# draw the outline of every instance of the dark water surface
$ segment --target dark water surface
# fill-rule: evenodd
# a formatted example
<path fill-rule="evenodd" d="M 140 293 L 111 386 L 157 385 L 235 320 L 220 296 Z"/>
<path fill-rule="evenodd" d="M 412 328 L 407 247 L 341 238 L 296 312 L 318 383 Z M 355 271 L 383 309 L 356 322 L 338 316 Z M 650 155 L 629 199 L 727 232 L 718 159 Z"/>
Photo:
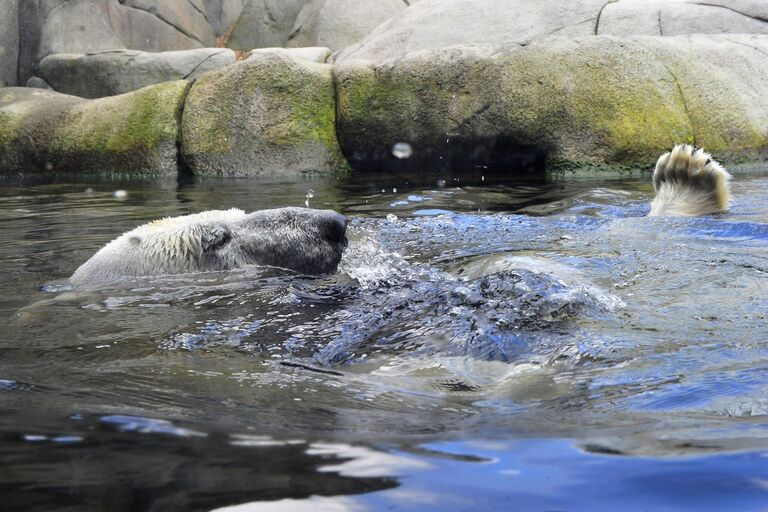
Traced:
<path fill-rule="evenodd" d="M 0 493 L 2 510 L 330 510 L 606 510 L 767 510 L 768 498 L 768 178 L 764 173 L 734 178 L 732 211 L 720 216 L 696 218 L 645 218 L 652 192 L 649 180 L 546 182 L 465 186 L 451 179 L 412 187 L 397 179 L 221 180 L 179 184 L 174 182 L 0 183 Z M 140 279 L 86 291 L 71 289 L 66 278 L 99 247 L 121 233 L 154 218 L 236 206 L 248 210 L 305 204 L 338 210 L 351 218 L 350 245 L 337 275 L 311 278 L 271 269 Z"/>

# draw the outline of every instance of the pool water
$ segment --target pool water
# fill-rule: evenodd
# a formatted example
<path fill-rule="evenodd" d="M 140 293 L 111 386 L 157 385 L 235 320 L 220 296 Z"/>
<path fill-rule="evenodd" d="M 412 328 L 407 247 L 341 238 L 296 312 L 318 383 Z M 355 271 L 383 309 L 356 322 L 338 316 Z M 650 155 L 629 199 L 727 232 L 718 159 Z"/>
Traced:
<path fill-rule="evenodd" d="M 23 183 L 5 180 L 0 187 L 0 319 L 0 486 L 4 510 L 569 510 L 766 510 L 768 497 L 768 172 L 735 176 L 729 213 L 697 218 L 648 218 L 651 180 L 479 182 L 470 187 L 454 181 L 372 177 L 236 180 Z M 338 210 L 350 219 L 350 245 L 335 276 L 307 277 L 272 268 L 136 279 L 79 291 L 66 278 L 98 248 L 121 233 L 155 218 L 235 206 L 246 210 L 305 205 Z"/>

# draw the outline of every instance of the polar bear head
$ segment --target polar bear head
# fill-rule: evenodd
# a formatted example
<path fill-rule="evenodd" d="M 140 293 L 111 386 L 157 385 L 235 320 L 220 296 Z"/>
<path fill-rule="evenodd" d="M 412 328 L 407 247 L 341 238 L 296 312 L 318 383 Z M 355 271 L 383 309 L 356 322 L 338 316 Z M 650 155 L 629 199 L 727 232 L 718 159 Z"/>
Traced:
<path fill-rule="evenodd" d="M 71 278 L 72 283 L 78 285 L 127 277 L 227 270 L 254 264 L 281 267 L 308 274 L 321 274 L 335 271 L 346 245 L 346 218 L 334 211 L 299 208 L 282 208 L 248 213 L 238 209 L 210 211 L 183 216 L 166 218 L 142 225 L 122 235 L 105 246 L 75 271 Z"/>

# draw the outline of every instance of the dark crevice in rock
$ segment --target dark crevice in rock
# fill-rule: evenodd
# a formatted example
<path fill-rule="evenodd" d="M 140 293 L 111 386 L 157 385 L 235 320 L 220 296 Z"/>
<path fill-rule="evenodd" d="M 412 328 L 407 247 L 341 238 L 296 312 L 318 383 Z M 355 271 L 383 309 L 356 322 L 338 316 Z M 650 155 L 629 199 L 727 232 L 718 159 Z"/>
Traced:
<path fill-rule="evenodd" d="M 203 16 L 206 21 L 209 25 L 211 24 L 207 14 L 208 13 L 203 10 L 202 10 L 197 6 L 193 0 L 187 0 L 187 1 L 192 8 Z"/>
<path fill-rule="evenodd" d="M 659 9 L 659 15 L 657 21 L 657 22 L 659 25 L 659 34 L 660 36 L 664 36 L 664 28 L 661 23 L 661 9 Z"/>
<path fill-rule="evenodd" d="M 491 103 L 485 103 L 484 105 L 468 117 L 462 121 L 454 121 L 457 131 L 467 126 L 472 124 L 476 119 L 491 108 Z"/>
<path fill-rule="evenodd" d="M 22 9 L 20 5 L 17 10 L 17 22 L 16 29 L 18 33 L 16 44 L 16 57 L 14 65 L 15 70 L 12 76 L 13 76 L 14 82 L 19 86 L 25 86 L 26 83 L 23 84 L 19 82 L 19 74 L 21 66 L 19 64 L 22 57 L 22 52 L 23 38 L 21 35 L 21 31 L 23 26 Z"/>
<path fill-rule="evenodd" d="M 434 184 L 436 179 L 451 183 L 460 183 L 466 185 L 478 185 L 490 183 L 500 183 L 522 179 L 539 179 L 545 175 L 550 148 L 541 145 L 521 144 L 517 139 L 507 136 L 490 137 L 451 137 L 428 141 L 410 141 L 414 152 L 409 158 L 400 159 L 392 154 L 393 141 L 380 143 L 362 148 L 345 147 L 345 157 L 354 171 L 379 173 L 402 184 Z"/>
<path fill-rule="evenodd" d="M 659 35 L 664 36 L 663 30 L 662 19 L 662 12 L 660 8 L 658 12 L 658 17 L 657 19 Z"/>
<path fill-rule="evenodd" d="M 593 17 L 588 19 L 573 23 L 570 23 L 566 25 L 561 26 L 550 31 L 540 36 L 537 36 L 533 39 L 538 39 L 553 35 L 562 30 L 588 23 L 596 22 L 596 18 Z M 529 40 L 527 43 L 528 45 L 533 40 Z"/>
<path fill-rule="evenodd" d="M 341 145 L 341 135 L 340 133 L 341 129 L 339 119 L 340 119 L 339 110 L 338 78 L 336 72 L 336 66 L 331 66 L 331 82 L 333 91 L 334 113 L 334 134 L 339 154 L 341 154 L 348 168 L 352 167 L 349 163 L 349 157 L 345 154 Z"/>
<path fill-rule="evenodd" d="M 409 0 L 403 0 L 403 2 L 406 6 L 410 6 L 411 5 Z"/>
<path fill-rule="evenodd" d="M 615 3 L 619 0 L 608 0 L 607 2 L 603 4 L 603 5 L 599 11 L 595 21 L 594 34 L 594 35 L 598 35 L 600 22 L 603 13 L 607 6 L 613 3 Z"/>
<path fill-rule="evenodd" d="M 223 49 L 222 50 L 212 54 L 208 56 L 197 64 L 184 76 L 181 78 L 186 80 L 208 61 L 214 57 L 220 55 L 229 50 Z"/>
<path fill-rule="evenodd" d="M 268 19 L 272 26 L 277 27 L 279 26 L 279 23 L 273 14 L 271 8 L 271 4 L 266 2 L 265 7 L 265 12 Z"/>
<path fill-rule="evenodd" d="M 731 7 L 723 5 L 701 2 L 697 2 L 692 4 L 694 5 L 705 6 L 725 9 L 751 19 L 765 23 L 768 23 L 768 18 L 762 16 L 749 14 Z"/>
<path fill-rule="evenodd" d="M 193 83 L 188 83 L 184 92 L 176 118 L 177 131 L 176 144 L 177 172 L 177 177 L 181 182 L 190 178 L 193 174 L 191 168 L 184 158 L 182 148 L 182 124 L 187 98 L 191 90 Z"/>
<path fill-rule="evenodd" d="M 159 20 L 170 26 L 177 31 L 188 38 L 193 40 L 198 43 L 204 47 L 208 45 L 202 41 L 198 38 L 183 28 L 177 25 L 163 16 L 156 12 L 151 9 L 147 9 L 137 6 L 133 5 L 129 5 L 123 2 L 120 3 L 124 7 L 129 8 L 140 11 L 145 12 L 155 17 Z"/>

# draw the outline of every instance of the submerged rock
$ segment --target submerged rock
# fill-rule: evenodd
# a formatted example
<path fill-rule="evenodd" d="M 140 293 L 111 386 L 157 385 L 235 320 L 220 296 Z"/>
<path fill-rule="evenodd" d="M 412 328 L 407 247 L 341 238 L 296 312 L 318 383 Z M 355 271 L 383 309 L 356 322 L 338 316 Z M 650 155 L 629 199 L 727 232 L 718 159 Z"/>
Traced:
<path fill-rule="evenodd" d="M 577 38 L 549 37 L 524 46 L 461 46 L 421 52 L 382 62 L 347 59 L 336 65 L 339 140 L 353 167 L 395 161 L 389 150 L 396 142 L 409 142 L 414 152 L 407 165 L 434 168 L 458 146 L 469 164 L 483 165 L 493 158 L 494 151 L 517 147 L 542 148 L 559 167 L 590 166 L 615 169 L 625 165 L 650 165 L 664 149 L 677 142 L 692 142 L 725 159 L 759 158 L 764 151 L 768 121 L 768 84 L 764 79 L 768 70 L 768 37 L 744 35 L 710 36 L 619 38 L 596 35 Z M 474 154 L 460 143 L 467 141 Z"/>
<path fill-rule="evenodd" d="M 328 172 L 337 168 L 344 163 L 336 141 L 334 89 L 331 66 L 294 58 L 284 53 L 256 53 L 246 60 L 231 66 L 204 74 L 193 85 L 188 96 L 183 116 L 181 148 L 185 162 L 194 174 L 223 175 L 291 174 L 310 171 Z"/>
<path fill-rule="evenodd" d="M 83 54 L 59 54 L 51 55 L 42 60 L 39 66 L 40 76 L 58 92 L 89 98 L 96 98 L 126 93 L 153 84 L 182 79 L 194 79 L 205 72 L 235 63 L 236 59 L 233 50 L 217 48 L 204 48 L 189 50 L 153 53 L 131 50 L 117 50 Z"/>
<path fill-rule="evenodd" d="M 405 9 L 408 5 L 402 0 L 311 0 L 301 9 L 287 45 L 291 47 L 314 46 L 326 46 L 334 50 L 342 49 L 363 39 L 373 29 L 388 19 Z"/>
<path fill-rule="evenodd" d="M 39 89 L 23 88 L 0 88 L 0 169 L 7 173 L 101 173 L 156 174 L 176 173 L 177 169 L 177 133 L 184 99 L 188 86 L 187 81 L 174 81 L 141 89 L 127 94 L 100 99 L 90 100 Z"/>

